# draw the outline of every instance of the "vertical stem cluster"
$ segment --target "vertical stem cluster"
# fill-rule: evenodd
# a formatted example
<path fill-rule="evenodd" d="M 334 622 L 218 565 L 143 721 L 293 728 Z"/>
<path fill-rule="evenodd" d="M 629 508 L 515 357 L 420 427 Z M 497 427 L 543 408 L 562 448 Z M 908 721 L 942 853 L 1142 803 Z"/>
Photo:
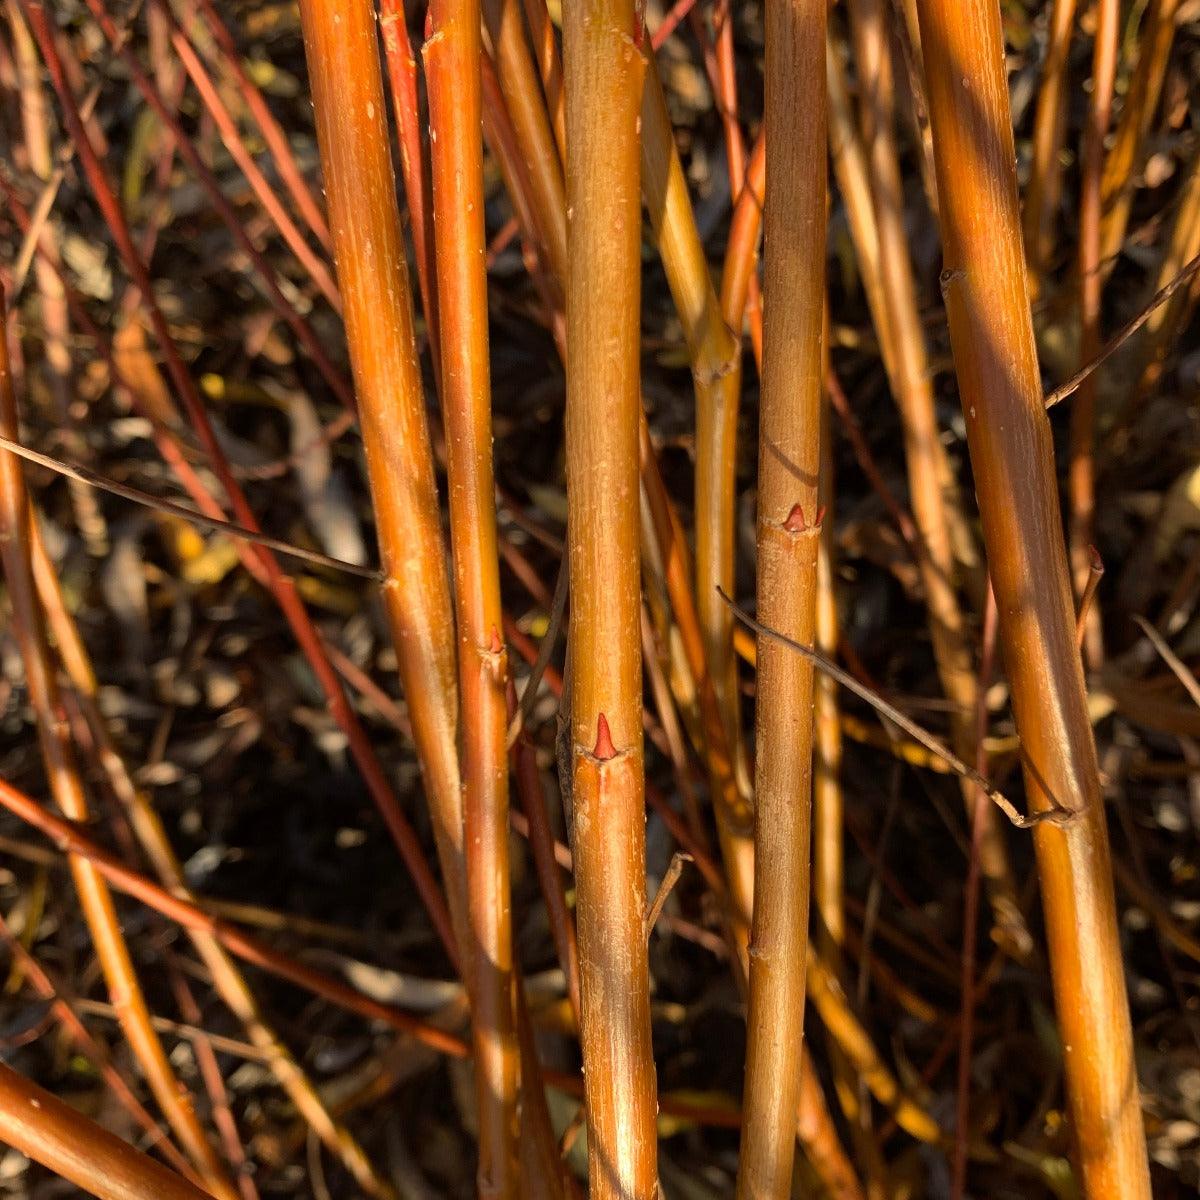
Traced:
<path fill-rule="evenodd" d="M 589 1178 L 593 1200 L 653 1200 L 656 1195 L 656 1081 L 652 1054 L 646 938 L 644 789 L 641 709 L 638 431 L 639 427 L 640 255 L 639 115 L 645 62 L 635 41 L 634 0 L 570 0 L 564 7 L 564 76 L 566 93 L 568 254 L 567 273 L 567 442 L 569 566 L 572 594 L 570 633 L 574 841 L 582 1004 L 582 1043 L 588 1116 Z"/>
<path fill-rule="evenodd" d="M 765 196 L 764 323 L 757 533 L 757 609 L 762 623 L 805 645 L 812 645 L 816 630 L 821 412 L 824 372 L 826 169 L 825 0 L 770 0 L 766 7 L 766 96 L 764 122 L 769 165 Z M 765 637 L 757 646 L 755 877 L 750 959 L 748 1036 L 742 1151 L 737 1190 L 739 1200 L 786 1196 L 790 1193 L 799 1092 L 807 946 L 813 721 L 813 668 L 810 661 Z"/>
<path fill-rule="evenodd" d="M 509 888 L 506 676 L 507 660 L 503 644 L 492 451 L 481 124 L 481 17 L 479 0 L 433 0 L 429 8 L 433 31 L 423 47 L 432 127 L 436 132 L 431 148 L 443 411 L 446 433 L 463 742 L 464 824 L 476 1086 L 479 1116 L 479 1196 L 516 1198 L 518 1058 L 513 1005 L 513 955 Z"/>
<path fill-rule="evenodd" d="M 1108 841 L 1080 659 L 1076 650 L 1073 605 L 1059 509 L 1050 430 L 1043 404 L 1027 290 L 999 7 L 993 0 L 918 0 L 945 243 L 943 285 L 987 552 L 999 610 L 1001 647 L 1008 668 L 1030 807 L 1042 812 L 1056 802 L 1075 814 L 1066 826 L 1041 825 L 1034 831 L 1071 1114 L 1085 1195 L 1145 1199 L 1151 1193 L 1127 1002 L 1123 982 Z"/>
<path fill-rule="evenodd" d="M 458 897 L 464 894 L 462 851 L 462 804 L 456 742 L 456 698 L 452 612 L 440 527 L 431 448 L 414 339 L 413 316 L 388 139 L 385 104 L 371 0 L 303 0 L 301 14 L 337 270 L 385 579 L 382 588 L 434 825 L 443 874 L 461 951 L 464 931 Z"/>
<path fill-rule="evenodd" d="M 235 476 L 212 426 L 197 387 L 173 337 L 166 316 L 157 301 L 146 260 L 134 244 L 131 231 L 101 162 L 99 147 L 81 113 L 42 4 L 20 0 L 48 68 L 78 159 L 124 264 L 140 293 L 172 383 L 238 523 L 257 531 L 257 518 Z M 283 573 L 276 558 L 263 546 L 241 545 L 238 556 L 251 575 L 271 592 L 319 682 L 334 719 L 345 734 L 360 773 L 411 874 L 414 883 L 444 944 L 452 947 L 454 938 L 443 898 L 425 862 L 413 830 L 389 786 L 380 761 L 348 701 L 293 579 Z M 205 487 L 175 438 L 169 436 L 160 419 L 151 422 L 160 448 L 201 509 L 210 516 L 224 517 L 223 510 Z M 135 403 L 152 416 L 156 415 L 136 386 L 127 388 Z M 86 310 L 75 304 L 75 317 L 87 326 Z M 452 796 L 458 803 L 456 781 Z M 436 497 L 430 506 L 436 515 Z M 452 662 L 448 674 L 453 684 Z"/>

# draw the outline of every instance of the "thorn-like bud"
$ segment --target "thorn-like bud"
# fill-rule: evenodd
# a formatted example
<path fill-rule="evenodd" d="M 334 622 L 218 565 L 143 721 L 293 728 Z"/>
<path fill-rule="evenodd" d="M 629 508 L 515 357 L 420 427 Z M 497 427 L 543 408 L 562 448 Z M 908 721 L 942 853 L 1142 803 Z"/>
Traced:
<path fill-rule="evenodd" d="M 1094 545 L 1089 545 L 1088 549 L 1090 570 L 1097 575 L 1103 575 L 1105 568 L 1103 561 L 1097 549 Z"/>
<path fill-rule="evenodd" d="M 500 654 L 504 647 L 497 628 L 493 625 L 491 632 L 491 641 L 489 649 L 492 654 Z"/>
<path fill-rule="evenodd" d="M 783 526 L 786 531 L 795 534 L 802 532 L 808 527 L 802 506 L 797 502 L 792 508 L 784 522 Z"/>
<path fill-rule="evenodd" d="M 595 759 L 602 762 L 607 761 L 615 757 L 617 752 L 613 742 L 609 725 L 605 715 L 602 711 L 598 716 L 597 727 L 597 736 L 595 746 L 592 753 Z"/>

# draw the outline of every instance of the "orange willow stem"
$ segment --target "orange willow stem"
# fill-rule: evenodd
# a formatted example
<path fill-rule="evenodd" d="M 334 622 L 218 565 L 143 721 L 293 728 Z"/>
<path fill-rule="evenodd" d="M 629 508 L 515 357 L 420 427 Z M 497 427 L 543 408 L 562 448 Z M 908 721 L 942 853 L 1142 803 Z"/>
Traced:
<path fill-rule="evenodd" d="M 945 268 L 943 285 L 984 533 L 999 611 L 1001 648 L 1009 673 L 1030 809 L 1036 813 L 1061 804 L 1076 814 L 1065 827 L 1041 823 L 1033 833 L 1041 880 L 1051 966 L 1064 1052 L 1067 1091 L 1085 1196 L 1149 1200 L 1150 1184 L 1120 953 L 1107 832 L 1080 660 L 1075 647 L 1074 613 L 1059 510 L 1050 429 L 1043 407 L 1021 240 L 1014 148 L 999 8 L 992 0 L 919 0 L 936 163 L 942 207 Z"/>
<path fill-rule="evenodd" d="M 481 121 L 481 19 L 479 0 L 431 0 L 432 31 L 423 48 L 430 108 L 437 289 L 441 329 L 442 397 L 446 433 L 463 739 L 464 824 L 476 1091 L 479 1116 L 478 1195 L 506 1200 L 517 1196 L 517 1115 L 518 1059 L 513 1004 L 513 953 L 509 888 L 506 677 L 507 657 L 502 638 L 492 445 Z"/>
<path fill-rule="evenodd" d="M 1079 222 L 1080 363 L 1089 363 L 1101 347 L 1100 308 L 1104 277 L 1100 269 L 1102 182 L 1104 141 L 1110 122 L 1117 54 L 1120 10 L 1118 0 L 1101 0 L 1097 5 L 1097 26 L 1093 51 L 1092 92 L 1082 152 L 1082 185 Z M 1068 478 L 1070 558 L 1077 595 L 1082 593 L 1090 572 L 1095 513 L 1095 443 L 1097 373 L 1090 373 L 1081 383 L 1071 408 Z M 1093 603 L 1084 617 L 1086 658 L 1093 667 L 1100 666 L 1103 656 L 1099 606 Z"/>
<path fill-rule="evenodd" d="M 737 197 L 728 237 L 726 254 L 721 275 L 720 301 L 722 314 L 727 325 L 739 340 L 745 316 L 751 281 L 757 264 L 757 245 L 761 228 L 763 197 L 765 182 L 765 137 L 760 133 L 749 158 L 742 188 Z"/>
<path fill-rule="evenodd" d="M 693 13 L 692 22 L 700 41 L 707 74 L 721 118 L 731 192 L 734 197 L 742 195 L 747 172 L 745 143 L 739 119 L 731 5 L 724 0 L 718 0 L 713 12 L 713 38 L 709 38 L 699 13 Z M 751 341 L 757 361 L 761 361 L 762 325 L 762 306 L 757 272 L 751 269 L 745 280 L 747 288 L 746 299 L 731 327 L 738 335 L 739 346 L 743 315 L 748 318 Z M 763 142 L 760 132 L 759 145 Z"/>
<path fill-rule="evenodd" d="M 814 711 L 815 723 L 813 801 L 813 896 L 819 916 L 820 932 L 817 943 L 827 961 L 837 962 L 845 934 L 844 895 L 844 833 L 841 771 L 843 754 L 837 683 L 823 672 L 815 680 Z M 827 658 L 836 658 L 839 639 L 839 624 L 835 583 L 836 543 L 832 515 L 834 491 L 832 441 L 830 437 L 830 406 L 827 397 L 822 406 L 822 455 L 821 504 L 826 508 L 818 545 L 816 633 L 816 646 Z"/>
<path fill-rule="evenodd" d="M 1046 269 L 1053 245 L 1053 222 L 1061 191 L 1062 170 L 1059 159 L 1065 130 L 1065 89 L 1067 61 L 1077 0 L 1055 0 L 1049 20 L 1048 44 L 1034 121 L 1033 158 L 1024 211 L 1024 234 L 1031 286 L 1036 294 L 1042 272 Z"/>
<path fill-rule="evenodd" d="M 757 534 L 759 620 L 801 644 L 812 645 L 816 626 L 824 340 L 826 185 L 825 1 L 821 0 L 769 0 L 766 9 L 764 126 L 771 167 L 766 178 L 764 324 Z M 809 909 L 813 719 L 813 669 L 810 662 L 769 639 L 760 639 L 757 660 L 754 907 L 750 956 L 748 1034 L 743 1138 L 737 1188 L 739 1200 L 780 1200 L 790 1194 L 800 1082 Z"/>
<path fill-rule="evenodd" d="M 31 557 L 32 535 L 29 500 L 21 463 L 14 455 L 0 454 L 0 552 L 12 606 L 14 632 L 23 665 L 47 779 L 57 805 L 69 819 L 87 821 L 89 807 L 67 728 L 62 720 L 57 676 L 36 591 Z M 130 1047 L 165 1117 L 205 1183 L 224 1200 L 233 1200 L 238 1194 L 193 1109 L 190 1095 L 177 1078 L 151 1022 L 150 1014 L 108 887 L 87 861 L 73 856 L 70 864 L 74 882 L 111 998 Z M 18 416 L 9 359 L 7 318 L 0 300 L 0 432 L 12 439 L 19 437 Z"/>
<path fill-rule="evenodd" d="M 572 606 L 570 628 L 574 843 L 582 1003 L 582 1045 L 588 1120 L 589 1177 L 592 1200 L 653 1200 L 658 1194 L 656 1158 L 656 1081 L 652 1052 L 645 922 L 645 833 L 640 651 L 639 480 L 640 211 L 638 130 L 644 63 L 635 40 L 634 0 L 568 0 L 564 10 L 564 64 L 568 159 L 567 402 L 568 535 Z"/>
<path fill-rule="evenodd" d="M 211 1200 L 208 1194 L 143 1154 L 7 1066 L 0 1063 L 0 1140 L 101 1200 Z"/>
<path fill-rule="evenodd" d="M 337 267 L 385 579 L 382 588 L 433 821 L 446 890 L 451 899 L 464 894 L 462 807 L 456 740 L 456 696 L 451 605 L 442 543 L 431 448 L 415 345 L 412 310 L 387 133 L 386 114 L 373 11 L 369 0 L 302 0 L 301 15 Z M 456 937 L 462 950 L 465 931 L 456 912 Z"/>
<path fill-rule="evenodd" d="M 546 252 L 550 274 L 561 282 L 567 278 L 567 234 L 565 188 L 562 165 L 547 114 L 540 83 L 526 42 L 519 0 L 484 0 L 483 9 L 497 76 L 518 145 L 523 155 L 530 189 L 531 209 L 538 226 L 538 240 Z"/>
<path fill-rule="evenodd" d="M 566 139 L 565 112 L 562 82 L 562 68 L 553 26 L 545 0 L 524 0 L 524 10 L 530 31 L 547 106 L 561 160 L 566 161 Z"/>
<path fill-rule="evenodd" d="M 694 221 L 658 75 L 653 71 L 647 78 L 642 108 L 642 186 L 671 290 L 687 336 L 697 397 L 697 514 L 697 547 L 698 607 L 708 643 L 689 650 L 688 657 L 696 676 L 719 833 L 729 887 L 729 918 L 738 975 L 744 987 L 753 890 L 754 858 L 745 802 L 740 794 L 721 717 L 732 723 L 733 745 L 741 746 L 732 628 L 728 631 L 729 685 L 718 710 L 708 665 L 722 654 L 718 619 L 730 617 L 717 589 L 732 587 L 737 415 L 741 377 L 740 352 L 730 326 L 740 327 L 747 300 L 761 215 L 765 144 L 761 138 L 755 145 L 747 171 L 740 172 L 744 186 L 735 215 L 720 299 L 715 293 Z M 821 1089 L 816 1085 L 803 1089 L 798 1134 L 828 1187 L 842 1186 L 846 1177 L 831 1166 L 834 1162 L 826 1132 L 833 1129 Z M 696 620 L 686 620 L 678 599 L 687 589 L 671 588 L 685 645 Z M 670 527 L 670 513 L 654 512 L 657 527 Z M 711 590 L 714 609 L 705 612 L 704 597 Z M 656 508 L 654 489 L 647 488 L 652 508 Z M 805 1070 L 812 1075 L 805 1050 Z"/>

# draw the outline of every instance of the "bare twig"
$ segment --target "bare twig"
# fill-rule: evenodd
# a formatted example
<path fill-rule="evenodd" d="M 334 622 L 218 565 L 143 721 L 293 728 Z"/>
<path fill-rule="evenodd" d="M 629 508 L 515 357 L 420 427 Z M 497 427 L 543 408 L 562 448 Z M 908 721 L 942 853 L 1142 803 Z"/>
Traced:
<path fill-rule="evenodd" d="M 162 512 L 208 529 L 266 547 L 288 556 L 379 582 L 383 577 L 379 569 L 355 564 L 281 540 L 246 527 L 204 514 L 182 504 L 145 492 L 102 475 L 81 464 L 66 462 L 0 435 L 0 448 L 63 476 L 107 492 L 156 511 Z"/>
<path fill-rule="evenodd" d="M 1200 272 L 1200 255 L 1196 255 L 1181 269 L 1174 278 L 1157 292 L 1145 307 L 1108 341 L 1103 349 L 1065 382 L 1045 396 L 1043 404 L 1047 410 L 1073 394 L 1086 379 L 1118 351 L 1154 314 L 1157 309 L 1168 301 Z"/>
<path fill-rule="evenodd" d="M 1027 829 L 1045 823 L 1064 826 L 1075 817 L 1075 813 L 1056 804 L 1045 811 L 1023 816 L 1006 796 L 992 785 L 982 774 L 956 756 L 951 750 L 894 706 L 850 675 L 813 648 L 801 644 L 758 622 L 722 592 L 722 597 L 739 621 L 756 633 L 776 641 L 808 659 L 818 668 L 873 707 L 884 717 L 898 726 L 927 749 L 947 763 L 955 773 L 978 785 L 1016 828 Z"/>
<path fill-rule="evenodd" d="M 690 854 L 676 851 L 673 855 L 648 911 L 646 921 L 646 937 L 649 939 L 671 893 L 680 878 L 685 864 L 695 861 Z"/>

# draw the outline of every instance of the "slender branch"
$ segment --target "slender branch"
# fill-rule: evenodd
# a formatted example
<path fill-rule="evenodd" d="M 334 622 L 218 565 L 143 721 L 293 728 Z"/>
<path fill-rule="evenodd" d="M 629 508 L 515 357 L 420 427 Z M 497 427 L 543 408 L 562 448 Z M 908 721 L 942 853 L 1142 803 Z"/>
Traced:
<path fill-rule="evenodd" d="M 352 563 L 278 539 L 249 528 L 211 516 L 163 497 L 158 497 L 100 474 L 81 464 L 67 462 L 36 450 L 0 434 L 0 448 L 61 475 L 159 512 L 178 517 L 193 524 L 251 543 L 267 547 L 285 555 L 379 582 L 383 577 L 378 569 Z"/>
<path fill-rule="evenodd" d="M 1160 288 L 1140 312 L 1122 327 L 1091 360 L 1086 363 L 1070 378 L 1045 396 L 1043 406 L 1048 410 L 1076 392 L 1082 383 L 1119 350 L 1140 328 L 1147 323 L 1159 308 L 1193 280 L 1200 271 L 1200 254 L 1190 259 L 1164 286 Z"/>

